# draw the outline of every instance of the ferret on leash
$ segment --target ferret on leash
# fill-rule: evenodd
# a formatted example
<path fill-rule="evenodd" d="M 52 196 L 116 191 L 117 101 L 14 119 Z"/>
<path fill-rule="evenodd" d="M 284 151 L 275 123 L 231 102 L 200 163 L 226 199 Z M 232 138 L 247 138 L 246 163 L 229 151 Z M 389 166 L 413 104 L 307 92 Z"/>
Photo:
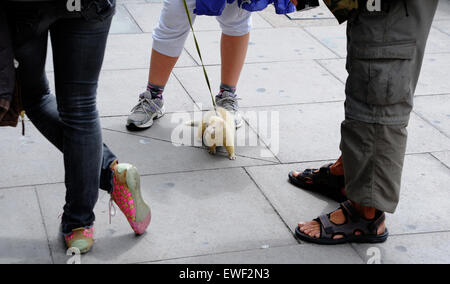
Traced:
<path fill-rule="evenodd" d="M 224 108 L 218 107 L 217 111 L 209 111 L 204 114 L 201 123 L 193 121 L 185 123 L 189 126 L 198 126 L 199 128 L 197 136 L 198 139 L 202 139 L 203 143 L 209 148 L 209 153 L 215 155 L 217 147 L 222 146 L 226 149 L 230 160 L 236 160 L 234 141 L 235 143 L 235 133 L 236 129 L 234 116 Z"/>

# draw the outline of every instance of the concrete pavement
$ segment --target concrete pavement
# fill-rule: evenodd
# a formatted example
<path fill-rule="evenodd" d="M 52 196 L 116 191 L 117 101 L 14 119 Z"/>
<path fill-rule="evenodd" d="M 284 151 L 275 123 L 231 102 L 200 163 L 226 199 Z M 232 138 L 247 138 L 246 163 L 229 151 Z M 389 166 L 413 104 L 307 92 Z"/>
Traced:
<path fill-rule="evenodd" d="M 132 134 L 125 129 L 126 117 L 146 84 L 152 39 L 151 33 L 157 22 L 162 5 L 159 0 L 118 0 L 118 11 L 114 21 L 108 45 L 98 93 L 104 140 L 122 161 L 135 164 L 142 175 L 143 194 L 152 207 L 153 219 L 148 231 L 143 237 L 136 238 L 120 213 L 108 224 L 108 196 L 102 192 L 96 207 L 96 243 L 91 253 L 81 257 L 82 263 L 367 263 L 375 251 L 380 254 L 382 263 L 450 263 L 450 79 L 450 1 L 442 0 L 431 33 L 409 130 L 410 136 L 407 152 L 400 205 L 396 214 L 388 216 L 387 224 L 392 236 L 384 245 L 344 245 L 332 247 L 322 247 L 299 242 L 292 233 L 297 222 L 311 219 L 335 209 L 337 204 L 327 199 L 298 189 L 286 182 L 289 170 L 318 166 L 339 157 L 340 123 L 344 117 L 344 96 L 346 43 L 345 26 L 339 26 L 324 7 L 305 13 L 296 13 L 289 16 L 275 15 L 272 8 L 254 15 L 254 26 L 247 60 L 238 89 L 243 111 L 248 113 L 245 128 L 238 130 L 243 140 L 251 136 L 257 140 L 256 146 L 237 147 L 237 161 L 229 161 L 224 154 L 212 158 L 203 148 L 171 145 L 171 135 L 180 113 L 196 111 L 201 103 L 208 108 L 210 100 L 192 38 L 188 38 L 186 46 L 166 89 L 165 96 L 168 114 L 147 131 Z M 20 129 L 0 128 L 0 173 L 0 263 L 65 263 L 68 259 L 58 228 L 65 194 L 62 155 L 27 121 L 27 137 L 20 137 Z M 214 90 L 218 89 L 220 75 L 219 26 L 213 17 L 199 17 L 195 27 Z M 253 110 L 257 113 L 275 111 L 279 116 L 279 148 L 261 133 L 257 123 L 250 118 Z M 54 81 L 50 57 L 47 66 L 49 80 Z"/>

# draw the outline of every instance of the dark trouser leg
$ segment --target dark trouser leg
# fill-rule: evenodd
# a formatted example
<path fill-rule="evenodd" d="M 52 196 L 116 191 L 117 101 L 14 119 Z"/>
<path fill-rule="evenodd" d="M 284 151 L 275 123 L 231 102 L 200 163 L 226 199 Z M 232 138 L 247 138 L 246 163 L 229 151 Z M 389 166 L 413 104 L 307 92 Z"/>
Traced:
<path fill-rule="evenodd" d="M 9 28 L 7 22 L 6 13 L 4 3 L 0 3 L 0 67 L 0 120 L 3 114 L 2 110 L 6 112 L 9 107 L 9 104 L 12 98 L 12 94 L 14 91 L 14 87 L 15 75 L 13 60 L 14 56 L 10 40 Z"/>
<path fill-rule="evenodd" d="M 60 117 L 57 104 L 56 97 L 51 94 L 45 72 L 45 61 L 47 50 L 48 33 L 47 30 L 27 41 L 16 50 L 16 56 L 20 63 L 18 71 L 20 79 L 23 101 L 27 115 L 40 132 L 55 146 L 63 153 L 63 148 L 64 126 Z M 103 145 L 103 159 L 100 180 L 100 188 L 108 192 L 112 192 L 112 173 L 110 166 L 117 158 L 106 145 Z M 32 25 L 37 23 L 30 22 Z"/>
<path fill-rule="evenodd" d="M 19 76 L 23 86 L 23 97 L 26 110 L 29 117 L 39 130 L 56 146 L 63 152 L 66 175 L 65 179 L 67 191 L 63 219 L 63 231 L 68 232 L 74 228 L 92 225 L 95 218 L 93 211 L 98 195 L 98 188 L 101 183 L 105 190 L 111 191 L 111 171 L 108 167 L 116 158 L 102 143 L 101 132 L 96 104 L 96 91 L 99 72 L 102 64 L 104 50 L 111 19 L 101 22 L 88 22 L 82 19 L 71 20 L 59 20 L 51 25 L 55 68 L 55 80 L 57 99 L 50 94 L 44 69 L 47 40 L 47 30 L 34 37 L 18 50 L 17 57 L 20 63 Z M 99 173 L 103 168 L 101 182 Z"/>
<path fill-rule="evenodd" d="M 394 1 L 386 13 L 375 13 L 363 12 L 348 23 L 348 50 L 347 69 L 349 73 L 346 89 L 346 120 L 342 123 L 341 132 L 342 136 L 341 145 L 343 162 L 345 170 L 346 190 L 349 199 L 363 206 L 375 208 L 382 211 L 393 213 L 398 205 L 400 190 L 400 185 L 407 138 L 406 128 L 413 105 L 413 96 L 421 69 L 426 43 L 438 1 L 406 0 L 407 10 L 404 1 Z"/>
<path fill-rule="evenodd" d="M 63 231 L 67 232 L 81 225 L 86 226 L 92 225 L 95 218 L 93 209 L 97 201 L 102 161 L 102 152 L 103 148 L 100 122 L 96 102 L 96 94 L 99 75 L 104 55 L 111 19 L 103 22 L 88 22 L 83 19 L 75 19 L 59 20 L 50 27 L 52 43 L 58 111 L 60 116 L 63 130 L 63 146 L 66 175 L 65 181 L 67 189 L 63 220 Z"/>

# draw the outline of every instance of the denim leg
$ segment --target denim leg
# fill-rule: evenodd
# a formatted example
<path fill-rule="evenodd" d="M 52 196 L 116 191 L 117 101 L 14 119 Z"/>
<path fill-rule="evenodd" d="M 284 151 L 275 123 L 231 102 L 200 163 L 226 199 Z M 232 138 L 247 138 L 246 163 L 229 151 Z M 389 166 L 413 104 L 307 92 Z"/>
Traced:
<path fill-rule="evenodd" d="M 63 137 L 64 135 L 63 124 L 58 111 L 57 101 L 55 96 L 51 94 L 45 71 L 45 65 L 47 49 L 48 34 L 46 30 L 44 33 L 37 35 L 15 50 L 15 55 L 20 64 L 17 71 L 19 80 L 21 83 L 21 91 L 23 103 L 27 115 L 35 127 L 56 147 L 63 153 Z M 107 146 L 103 144 L 103 159 L 100 180 L 100 188 L 108 192 L 112 192 L 112 173 L 110 166 L 117 158 Z"/>
<path fill-rule="evenodd" d="M 113 189 L 113 174 L 114 174 L 111 168 L 110 169 L 111 164 L 117 160 L 117 158 L 105 144 L 103 144 L 103 155 L 101 172 L 100 179 L 100 188 L 103 190 L 107 191 L 108 193 L 112 193 Z"/>
<path fill-rule="evenodd" d="M 98 198 L 98 189 L 100 185 L 100 173 L 102 168 L 103 152 L 103 146 L 99 116 L 96 104 L 96 94 L 99 75 L 103 60 L 106 42 L 112 18 L 104 21 L 95 21 L 89 22 L 82 19 L 67 19 L 59 20 L 50 27 L 53 51 L 56 96 L 59 115 L 63 131 L 63 146 L 64 158 L 66 191 L 66 203 L 62 220 L 63 226 L 63 232 L 70 232 L 73 228 L 89 226 L 93 224 L 95 217 L 93 210 Z"/>

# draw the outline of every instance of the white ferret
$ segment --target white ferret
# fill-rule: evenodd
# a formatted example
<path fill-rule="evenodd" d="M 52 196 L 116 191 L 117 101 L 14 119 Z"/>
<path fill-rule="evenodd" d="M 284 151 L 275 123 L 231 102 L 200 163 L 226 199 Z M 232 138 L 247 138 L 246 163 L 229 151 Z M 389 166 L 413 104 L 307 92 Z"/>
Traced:
<path fill-rule="evenodd" d="M 204 114 L 201 123 L 193 121 L 186 123 L 186 125 L 199 127 L 197 138 L 202 140 L 205 145 L 209 148 L 209 153 L 216 154 L 216 147 L 223 146 L 226 150 L 230 160 L 236 160 L 234 140 L 235 142 L 235 133 L 236 129 L 234 116 L 224 108 L 218 107 L 217 111 L 209 111 Z"/>

